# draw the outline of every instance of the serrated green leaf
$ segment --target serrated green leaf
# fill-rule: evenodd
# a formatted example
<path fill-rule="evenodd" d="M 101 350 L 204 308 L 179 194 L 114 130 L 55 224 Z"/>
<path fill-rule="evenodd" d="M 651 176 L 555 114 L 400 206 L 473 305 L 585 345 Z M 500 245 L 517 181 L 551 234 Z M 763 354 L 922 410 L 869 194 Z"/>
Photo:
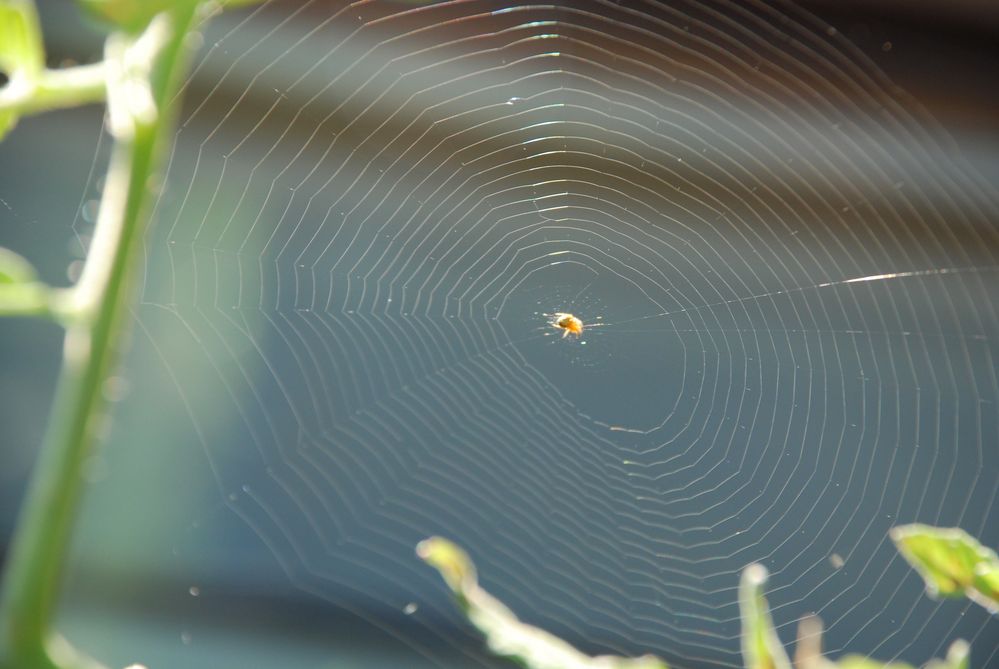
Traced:
<path fill-rule="evenodd" d="M 739 599 L 742 624 L 742 650 L 745 669 L 791 669 L 790 661 L 773 625 L 768 604 L 764 595 L 764 589 L 768 579 L 768 572 L 762 564 L 752 564 L 743 571 L 739 591 Z"/>
<path fill-rule="evenodd" d="M 889 534 L 902 555 L 923 576 L 929 594 L 950 597 L 967 596 L 994 613 L 999 611 L 999 558 L 994 551 L 983 546 L 975 539 L 959 528 L 939 528 L 918 524 L 894 527 Z"/>
<path fill-rule="evenodd" d="M 611 656 L 588 656 L 561 639 L 545 631 L 521 622 L 506 606 L 478 586 L 475 566 L 466 552 L 452 542 L 439 537 L 434 537 L 419 543 L 417 555 L 439 571 L 453 594 L 459 607 L 471 623 L 482 632 L 491 651 L 500 656 L 509 658 L 531 669 L 667 669 L 666 663 L 660 658 L 650 655 L 634 658 Z"/>

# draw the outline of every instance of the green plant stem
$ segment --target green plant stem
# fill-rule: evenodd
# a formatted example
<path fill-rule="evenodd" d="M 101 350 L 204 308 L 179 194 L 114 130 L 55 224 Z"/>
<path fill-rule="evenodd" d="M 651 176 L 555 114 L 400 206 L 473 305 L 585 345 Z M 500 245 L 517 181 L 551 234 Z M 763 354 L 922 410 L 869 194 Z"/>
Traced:
<path fill-rule="evenodd" d="M 0 94 L 0 112 L 11 111 L 20 116 L 45 111 L 78 106 L 84 104 L 103 101 L 106 94 L 104 62 L 53 70 L 44 70 L 35 78 L 20 80 L 13 80 Z"/>
<path fill-rule="evenodd" d="M 48 430 L 18 521 L 0 591 L 0 666 L 19 669 L 93 666 L 92 662 L 77 655 L 51 629 L 63 569 L 82 486 L 82 471 L 100 428 L 104 384 L 117 362 L 148 212 L 149 197 L 161 150 L 174 128 L 172 112 L 187 64 L 186 36 L 198 24 L 199 12 L 195 3 L 181 3 L 167 14 L 156 18 L 166 26 L 148 81 L 156 113 L 149 117 L 135 117 L 131 132 L 117 132 L 93 243 L 67 325 L 64 359 Z"/>

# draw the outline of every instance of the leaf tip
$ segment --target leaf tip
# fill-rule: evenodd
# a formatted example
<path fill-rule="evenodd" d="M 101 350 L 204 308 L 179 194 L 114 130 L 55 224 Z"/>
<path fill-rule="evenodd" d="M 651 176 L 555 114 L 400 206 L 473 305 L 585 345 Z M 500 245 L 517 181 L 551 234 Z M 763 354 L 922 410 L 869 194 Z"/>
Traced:
<path fill-rule="evenodd" d="M 769 576 L 769 571 L 764 565 L 757 563 L 753 563 L 745 568 L 743 572 L 743 581 L 745 585 L 754 588 L 762 588 L 767 583 Z"/>
<path fill-rule="evenodd" d="M 442 537 L 434 536 L 417 543 L 416 552 L 417 556 L 425 562 L 438 570 L 450 588 L 456 592 L 466 590 L 476 584 L 475 568 L 466 552 L 453 542 Z"/>

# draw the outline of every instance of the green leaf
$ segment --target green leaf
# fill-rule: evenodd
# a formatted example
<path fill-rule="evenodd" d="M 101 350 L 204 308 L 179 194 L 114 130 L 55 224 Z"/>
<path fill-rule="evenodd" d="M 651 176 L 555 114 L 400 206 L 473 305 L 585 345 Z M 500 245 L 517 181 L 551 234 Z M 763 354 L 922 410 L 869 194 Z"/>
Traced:
<path fill-rule="evenodd" d="M 797 645 L 794 660 L 794 669 L 916 669 L 913 665 L 903 662 L 883 662 L 864 656 L 853 654 L 844 656 L 836 663 L 822 656 L 822 624 L 816 615 L 804 617 L 800 622 Z M 969 669 L 970 647 L 966 641 L 956 640 L 949 648 L 946 659 L 931 659 L 922 669 Z"/>
<path fill-rule="evenodd" d="M 946 659 L 942 660 L 934 659 L 927 663 L 924 669 L 969 669 L 970 663 L 970 645 L 965 641 L 960 639 L 953 642 L 948 650 Z"/>
<path fill-rule="evenodd" d="M 939 528 L 918 524 L 893 527 L 889 534 L 902 555 L 923 576 L 929 594 L 950 597 L 966 596 L 994 613 L 999 612 L 999 558 L 994 551 L 981 545 L 978 541 L 959 528 Z"/>
<path fill-rule="evenodd" d="M 0 69 L 8 78 L 8 82 L 0 91 L 0 99 L 18 94 L 18 89 L 31 86 L 33 81 L 37 79 L 44 69 L 44 53 L 38 19 L 33 2 L 26 0 L 0 0 Z M 15 126 L 18 116 L 14 111 L 0 108 L 0 140 Z"/>
<path fill-rule="evenodd" d="M 476 568 L 466 552 L 452 542 L 439 537 L 433 537 L 421 542 L 417 547 L 417 555 L 439 571 L 453 594 L 459 607 L 473 625 L 484 634 L 489 649 L 495 654 L 509 658 L 531 669 L 667 669 L 666 663 L 658 657 L 648 655 L 636 658 L 626 658 L 614 656 L 588 656 L 554 635 L 520 621 L 506 606 L 478 586 Z"/>
<path fill-rule="evenodd" d="M 0 247 L 0 285 L 9 284 L 30 282 L 36 279 L 35 271 L 29 262 L 21 256 L 14 252 L 8 249 Z"/>
<path fill-rule="evenodd" d="M 12 79 L 15 75 L 38 76 L 44 68 L 44 53 L 37 14 L 33 3 L 28 0 L 0 0 L 0 69 Z"/>
<path fill-rule="evenodd" d="M 841 658 L 837 663 L 840 669 L 916 669 L 912 665 L 902 662 L 893 662 L 885 663 L 860 655 L 848 655 Z"/>
<path fill-rule="evenodd" d="M 95 17 L 108 23 L 116 28 L 132 34 L 136 34 L 144 30 L 156 15 L 175 8 L 183 3 L 194 4 L 199 0 L 78 0 L 80 4 Z"/>
<path fill-rule="evenodd" d="M 745 669 L 791 669 L 790 661 L 774 627 L 767 602 L 764 595 L 764 588 L 768 579 L 768 573 L 765 567 L 759 564 L 752 564 L 743 571 L 739 591 L 739 599 L 742 624 L 742 650 Z"/>
<path fill-rule="evenodd" d="M 923 669 L 969 669 L 970 646 L 965 640 L 956 640 L 950 645 L 946 659 L 933 659 L 926 663 Z M 902 662 L 891 662 L 885 663 L 859 655 L 847 655 L 840 659 L 837 664 L 842 669 L 916 669 L 912 665 Z"/>
<path fill-rule="evenodd" d="M 4 110 L 0 110 L 0 140 L 15 126 L 17 120 L 17 116 L 12 111 Z"/>
<path fill-rule="evenodd" d="M 32 267 L 24 258 L 8 249 L 0 248 L 0 316 L 9 315 L 38 315 L 50 313 L 50 289 L 38 281 Z"/>
<path fill-rule="evenodd" d="M 116 28 L 132 34 L 136 34 L 144 30 L 156 15 L 175 8 L 183 3 L 194 4 L 203 0 L 78 0 L 81 5 L 96 18 L 110 24 Z M 260 3 L 264 0 L 216 0 L 223 8 L 230 9 Z"/>
<path fill-rule="evenodd" d="M 221 0 L 222 6 L 227 9 L 231 8 L 235 8 L 247 6 L 255 4 L 260 4 L 265 0 Z"/>
<path fill-rule="evenodd" d="M 22 283 L 20 284 L 0 284 L 0 316 L 23 316 L 46 315 L 51 314 L 50 303 L 50 290 L 42 283 Z"/>

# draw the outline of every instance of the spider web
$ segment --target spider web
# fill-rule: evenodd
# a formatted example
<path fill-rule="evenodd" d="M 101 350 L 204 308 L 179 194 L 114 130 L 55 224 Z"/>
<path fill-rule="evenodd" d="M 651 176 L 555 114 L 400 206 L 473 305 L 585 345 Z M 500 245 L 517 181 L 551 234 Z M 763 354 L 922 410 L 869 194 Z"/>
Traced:
<path fill-rule="evenodd" d="M 890 526 L 911 521 L 960 526 L 996 545 L 998 228 L 996 191 L 958 159 L 946 135 L 835 30 L 789 4 L 719 2 L 507 4 L 491 2 L 276 3 L 216 20 L 185 93 L 188 102 L 146 249 L 137 352 L 161 359 L 190 415 L 189 436 L 207 452 L 222 500 L 252 528 L 298 588 L 377 625 L 437 663 L 459 650 L 471 664 L 488 664 L 433 573 L 413 556 L 416 541 L 440 533 L 468 548 L 486 584 L 519 614 L 593 652 L 657 652 L 678 667 L 739 666 L 737 574 L 755 560 L 772 570 L 771 604 L 786 641 L 799 617 L 814 610 L 827 623 L 827 648 L 923 662 L 959 635 L 972 641 L 975 665 L 996 666 L 997 622 L 970 604 L 932 602 L 885 537 Z M 586 325 L 583 336 L 562 338 L 544 314 L 572 312 Z"/>

